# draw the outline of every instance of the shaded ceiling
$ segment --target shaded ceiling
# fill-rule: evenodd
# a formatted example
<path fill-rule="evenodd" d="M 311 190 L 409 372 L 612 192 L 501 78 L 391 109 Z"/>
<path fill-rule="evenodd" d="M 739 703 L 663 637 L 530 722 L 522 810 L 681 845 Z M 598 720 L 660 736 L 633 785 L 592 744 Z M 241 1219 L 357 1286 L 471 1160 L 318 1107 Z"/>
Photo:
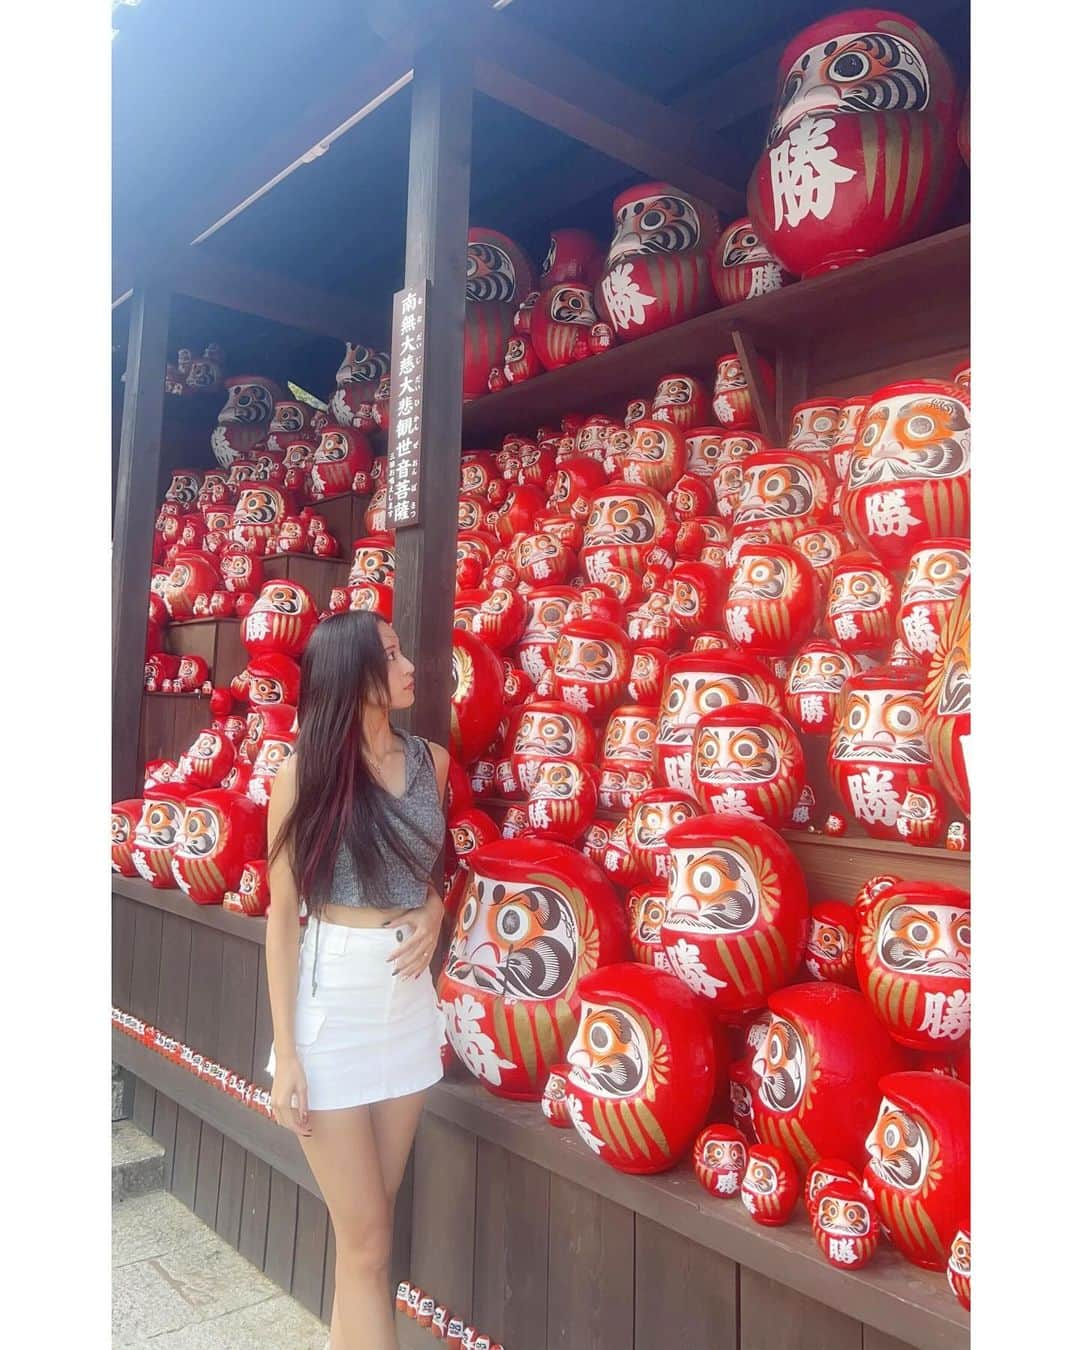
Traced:
<path fill-rule="evenodd" d="M 301 8 L 247 0 L 146 0 L 114 14 L 113 109 L 114 260 L 167 229 L 179 201 L 196 200 L 206 184 L 228 183 L 231 166 L 280 135 L 331 84 L 384 50 L 365 17 L 409 8 L 405 0 L 311 0 Z M 777 49 L 808 22 L 840 7 L 825 0 L 773 0 L 763 5 L 734 4 L 727 0 L 684 0 L 667 7 L 635 0 L 513 0 L 499 18 L 533 31 L 623 82 L 715 127 L 724 141 L 726 179 L 742 189 L 763 143 L 773 93 Z M 410 107 L 408 86 L 198 246 L 203 250 L 339 294 L 362 296 L 387 307 L 402 278 Z M 474 99 L 471 219 L 511 234 L 538 263 L 546 250 L 548 229 L 572 223 L 609 237 L 612 198 L 643 175 L 479 93 Z M 215 336 L 228 349 L 307 352 L 315 393 L 325 364 L 336 369 L 334 347 L 252 320 L 179 300 L 173 312 L 177 341 L 199 345 Z M 900 9 L 925 25 L 947 52 L 962 86 L 968 81 L 969 6 L 956 0 L 914 0 Z M 113 330 L 123 344 L 123 320 Z"/>

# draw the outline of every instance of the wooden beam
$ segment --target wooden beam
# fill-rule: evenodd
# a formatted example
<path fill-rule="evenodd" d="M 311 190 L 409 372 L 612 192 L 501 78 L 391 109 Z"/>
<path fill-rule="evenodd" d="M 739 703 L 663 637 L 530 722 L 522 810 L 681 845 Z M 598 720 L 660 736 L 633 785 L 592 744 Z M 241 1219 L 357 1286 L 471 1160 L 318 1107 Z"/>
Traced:
<path fill-rule="evenodd" d="M 780 446 L 780 442 L 775 407 L 775 399 L 768 396 L 762 379 L 760 360 L 755 343 L 749 333 L 741 329 L 732 329 L 731 338 L 746 380 L 752 404 L 758 423 L 770 446 Z"/>
<path fill-rule="evenodd" d="M 112 800 L 139 795 L 138 737 L 144 672 L 144 659 L 156 496 L 162 456 L 162 428 L 171 295 L 167 288 L 158 284 L 137 287 L 132 302 L 118 463 L 112 561 Z"/>
<path fill-rule="evenodd" d="M 389 295 L 384 306 L 373 306 L 370 301 L 324 292 L 275 274 L 217 257 L 201 247 L 177 249 L 155 268 L 154 276 L 174 292 L 315 334 L 376 345 L 385 339 L 389 329 Z"/>
<path fill-rule="evenodd" d="M 473 86 L 471 60 L 452 35 L 448 32 L 416 54 L 413 86 L 404 288 L 422 292 L 430 286 L 425 326 L 427 356 L 422 386 L 419 505 L 419 525 L 397 529 L 394 622 L 404 648 L 416 665 L 416 701 L 407 720 L 412 730 L 445 745 L 448 739 L 452 671 L 450 661 L 454 588 L 464 345 L 466 236 L 468 228 Z M 400 334 L 394 333 L 394 368 L 400 369 Z"/>
<path fill-rule="evenodd" d="M 477 89 L 653 178 L 669 181 L 726 211 L 742 213 L 744 194 L 718 177 L 715 170 L 724 150 L 719 138 L 701 123 L 685 118 L 660 101 L 639 92 L 498 12 L 480 16 L 470 28 L 475 60 Z"/>

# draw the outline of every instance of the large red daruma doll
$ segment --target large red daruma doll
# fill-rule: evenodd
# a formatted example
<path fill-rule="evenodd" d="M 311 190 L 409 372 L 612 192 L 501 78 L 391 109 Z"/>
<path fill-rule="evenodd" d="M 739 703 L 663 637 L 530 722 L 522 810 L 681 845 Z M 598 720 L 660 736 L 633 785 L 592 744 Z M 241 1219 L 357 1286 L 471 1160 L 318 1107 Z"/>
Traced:
<path fill-rule="evenodd" d="M 468 231 L 466 263 L 466 306 L 463 390 L 465 399 L 470 400 L 487 392 L 491 367 L 501 366 L 507 343 L 513 332 L 514 316 L 519 304 L 535 287 L 533 272 L 524 252 L 508 237 L 492 229 L 474 227 Z"/>
<path fill-rule="evenodd" d="M 878 1117 L 865 1142 L 870 1157 L 863 1174 L 863 1184 L 877 1204 L 880 1223 L 905 1258 L 922 1268 L 945 1272 L 953 1235 L 970 1213 L 970 1088 L 959 1080 L 929 1072 L 909 1071 L 885 1075 L 879 1084 L 881 1095 Z"/>
<path fill-rule="evenodd" d="M 788 823 L 806 782 L 806 769 L 802 746 L 794 729 L 785 716 L 759 703 L 739 701 L 707 714 L 698 722 L 693 741 L 691 769 L 694 793 L 705 811 L 751 815 L 778 829 Z"/>
<path fill-rule="evenodd" d="M 674 977 L 655 968 L 634 963 L 622 963 L 601 968 L 580 981 L 581 1015 L 576 1035 L 568 1052 L 567 1109 L 571 1122 L 585 1143 L 600 1159 L 620 1171 L 635 1174 L 657 1173 L 674 1166 L 690 1147 L 707 1116 L 716 1086 L 717 1067 L 711 1022 L 703 1004 Z"/>
<path fill-rule="evenodd" d="M 759 1078 L 753 1107 L 755 1128 L 760 1141 L 787 1149 L 802 1173 L 820 1157 L 842 1158 L 856 1167 L 865 1162 L 864 1140 L 876 1116 L 879 1099 L 878 1080 L 885 1074 L 904 1069 L 907 1061 L 860 992 L 835 984 L 815 983 L 790 986 L 771 994 L 767 1002 L 772 1018 L 752 1065 Z"/>
<path fill-rule="evenodd" d="M 649 182 L 627 189 L 613 201 L 615 231 L 595 295 L 600 316 L 610 323 L 618 340 L 628 341 L 689 319 L 710 307 L 714 298 L 710 275 L 710 258 L 719 229 L 715 208 L 665 182 Z"/>
<path fill-rule="evenodd" d="M 298 583 L 284 580 L 271 580 L 263 584 L 254 605 L 242 621 L 241 635 L 244 645 L 251 656 L 257 658 L 276 652 L 293 657 L 301 655 L 318 621 L 318 611 L 314 599 L 306 588 Z"/>
<path fill-rule="evenodd" d="M 923 704 L 925 676 L 920 669 L 889 665 L 856 674 L 847 680 L 839 698 L 827 759 L 830 778 L 848 809 L 871 837 L 934 844 L 943 832 L 939 790 L 926 737 Z M 932 826 L 912 838 L 897 826 L 907 793 L 918 793 L 936 808 Z"/>
<path fill-rule="evenodd" d="M 763 153 L 752 173 L 747 194 L 749 215 L 761 239 L 783 266 L 801 277 L 844 265 L 917 238 L 932 229 L 951 191 L 960 160 L 956 136 L 959 105 L 951 68 L 938 45 L 920 26 L 892 10 L 862 9 L 832 15 L 803 30 L 788 45 L 780 59 L 778 99 Z"/>
<path fill-rule="evenodd" d="M 941 640 L 930 662 L 923 704 L 926 737 L 935 770 L 955 803 L 966 814 L 970 814 L 971 803 L 965 749 L 971 723 L 970 627 L 970 581 L 965 584 L 942 629 Z"/>
<path fill-rule="evenodd" d="M 726 813 L 698 817 L 672 829 L 666 838 L 673 857 L 662 939 L 670 967 L 693 991 L 710 1000 L 718 1014 L 741 1013 L 761 1008 L 770 993 L 793 979 L 803 955 L 809 924 L 809 908 L 806 884 L 794 853 L 775 830 L 751 818 Z"/>
<path fill-rule="evenodd" d="M 172 871 L 178 886 L 197 904 L 216 904 L 222 901 L 226 891 L 237 889 L 246 860 L 262 857 L 266 851 L 266 810 L 239 792 L 214 789 L 187 798 L 181 835 L 172 856 Z"/>
<path fill-rule="evenodd" d="M 741 552 L 734 566 L 724 611 L 724 624 L 729 635 L 740 648 L 756 656 L 786 657 L 809 637 L 815 622 L 817 597 L 813 569 L 800 552 L 779 543 L 752 543 Z"/>
<path fill-rule="evenodd" d="M 581 1012 L 580 980 L 598 968 L 629 956 L 626 920 L 614 889 L 597 867 L 568 845 L 537 839 L 514 839 L 487 845 L 471 855 L 471 869 L 438 988 L 451 1045 L 469 1071 L 497 1096 L 540 1101 L 551 1068 L 565 1061 Z"/>
<path fill-rule="evenodd" d="M 969 395 L 958 386 L 935 380 L 913 380 L 892 384 L 875 392 L 862 418 L 848 464 L 846 481 L 840 496 L 841 517 L 850 536 L 875 553 L 891 570 L 903 569 L 914 551 L 933 539 L 969 535 L 971 436 Z"/>
<path fill-rule="evenodd" d="M 899 1044 L 920 1051 L 958 1053 L 968 1045 L 971 1015 L 970 966 L 971 944 L 971 901 L 969 892 L 939 882 L 899 882 L 882 891 L 860 915 L 855 965 L 860 986 L 884 1026 Z"/>
<path fill-rule="evenodd" d="M 469 763 L 483 752 L 495 736 L 504 711 L 503 670 L 499 659 L 487 644 L 472 634 L 455 627 L 452 637 L 452 669 L 453 675 L 451 701 L 450 750 L 459 761 Z"/>
<path fill-rule="evenodd" d="M 132 859 L 137 872 L 156 889 L 171 889 L 174 885 L 171 863 L 173 853 L 181 837 L 185 803 L 192 790 L 188 787 L 165 782 L 148 787 L 143 800 L 142 811 L 135 831 L 132 852 Z"/>

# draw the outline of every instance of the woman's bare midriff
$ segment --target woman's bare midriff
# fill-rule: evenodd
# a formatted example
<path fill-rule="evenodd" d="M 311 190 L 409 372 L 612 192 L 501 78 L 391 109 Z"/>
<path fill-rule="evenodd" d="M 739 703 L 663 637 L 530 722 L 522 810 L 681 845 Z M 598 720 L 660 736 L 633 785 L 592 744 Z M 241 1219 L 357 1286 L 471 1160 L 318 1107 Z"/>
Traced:
<path fill-rule="evenodd" d="M 407 917 L 410 911 L 403 908 L 387 909 L 379 909 L 369 906 L 344 906 L 330 903 L 323 906 L 322 917 L 326 923 L 361 928 L 373 928 L 392 925 Z"/>

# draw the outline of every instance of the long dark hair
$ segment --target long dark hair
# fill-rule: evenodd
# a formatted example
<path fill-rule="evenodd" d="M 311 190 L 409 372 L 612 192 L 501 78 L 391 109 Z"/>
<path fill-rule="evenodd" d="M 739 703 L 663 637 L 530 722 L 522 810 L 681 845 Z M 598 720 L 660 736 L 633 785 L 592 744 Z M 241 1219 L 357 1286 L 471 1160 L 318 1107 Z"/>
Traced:
<path fill-rule="evenodd" d="M 395 823 L 395 797 L 383 791 L 369 770 L 364 754 L 366 747 L 361 708 L 372 704 L 387 707 L 390 702 L 388 667 L 378 616 L 368 611 L 352 611 L 327 618 L 316 626 L 302 657 L 296 750 L 297 782 L 295 803 L 283 823 L 270 853 L 270 863 L 286 848 L 300 896 L 306 901 L 309 911 L 318 914 L 329 899 L 336 860 L 343 847 L 351 856 L 358 881 L 364 889 L 375 893 L 383 879 L 388 852 L 400 859 L 419 880 L 432 880 L 401 843 Z"/>

